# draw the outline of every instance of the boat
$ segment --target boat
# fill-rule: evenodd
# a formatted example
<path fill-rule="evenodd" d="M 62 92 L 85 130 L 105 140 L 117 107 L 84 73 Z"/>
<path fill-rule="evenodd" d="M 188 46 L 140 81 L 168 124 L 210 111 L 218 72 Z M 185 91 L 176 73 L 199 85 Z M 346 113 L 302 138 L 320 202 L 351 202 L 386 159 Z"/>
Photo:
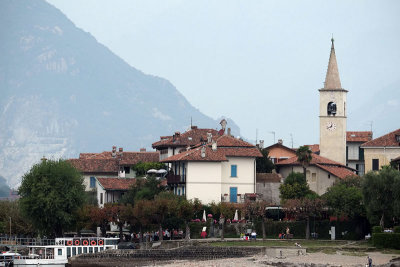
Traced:
<path fill-rule="evenodd" d="M 12 252 L 10 251 L 5 251 L 7 252 L 2 252 L 0 255 L 0 267 L 5 267 L 12 266 L 12 264 L 15 258 L 17 258 L 21 256 L 21 254 Z"/>
<path fill-rule="evenodd" d="M 35 266 L 58 267 L 64 267 L 68 262 L 68 258 L 76 256 L 76 255 L 97 253 L 109 249 L 117 249 L 119 238 L 84 237 L 72 237 L 70 238 L 56 238 L 54 244 L 55 245 L 36 245 L 28 246 L 29 252 L 28 256 L 19 256 L 13 258 L 13 266 L 18 267 L 31 267 Z"/>

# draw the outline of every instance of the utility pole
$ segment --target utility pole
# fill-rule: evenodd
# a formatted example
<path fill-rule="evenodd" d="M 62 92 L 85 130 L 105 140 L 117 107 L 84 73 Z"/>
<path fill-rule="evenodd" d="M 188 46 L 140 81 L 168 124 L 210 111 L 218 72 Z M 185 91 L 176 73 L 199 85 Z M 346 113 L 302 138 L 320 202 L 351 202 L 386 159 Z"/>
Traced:
<path fill-rule="evenodd" d="M 292 133 L 290 134 L 291 140 L 291 148 L 293 148 L 293 137 Z"/>
<path fill-rule="evenodd" d="M 273 134 L 274 138 L 274 143 L 272 144 L 275 144 L 275 131 L 270 131 L 269 133 Z"/>
<path fill-rule="evenodd" d="M 11 216 L 9 217 L 10 221 L 10 240 L 11 238 Z"/>

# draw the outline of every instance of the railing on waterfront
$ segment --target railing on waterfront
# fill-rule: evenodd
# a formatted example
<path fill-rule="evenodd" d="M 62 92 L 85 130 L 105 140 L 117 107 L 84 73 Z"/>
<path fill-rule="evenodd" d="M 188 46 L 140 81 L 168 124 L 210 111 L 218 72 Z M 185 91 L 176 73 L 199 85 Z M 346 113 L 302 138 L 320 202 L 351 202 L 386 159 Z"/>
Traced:
<path fill-rule="evenodd" d="M 42 246 L 55 245 L 55 240 L 53 239 L 44 239 L 30 238 L 4 237 L 0 237 L 0 245 L 23 246 Z"/>

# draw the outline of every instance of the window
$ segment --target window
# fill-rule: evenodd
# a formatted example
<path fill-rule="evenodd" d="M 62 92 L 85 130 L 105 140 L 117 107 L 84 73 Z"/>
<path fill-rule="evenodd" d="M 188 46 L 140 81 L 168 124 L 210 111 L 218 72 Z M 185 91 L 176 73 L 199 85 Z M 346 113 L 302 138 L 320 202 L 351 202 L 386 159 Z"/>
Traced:
<path fill-rule="evenodd" d="M 377 171 L 379 170 L 379 159 L 372 159 L 372 170 Z"/>
<path fill-rule="evenodd" d="M 83 253 L 86 254 L 87 252 L 87 247 L 84 247 L 83 249 Z"/>
<path fill-rule="evenodd" d="M 364 159 L 364 149 L 359 147 L 359 160 L 363 161 Z"/>
<path fill-rule="evenodd" d="M 82 254 L 82 247 L 78 247 L 78 254 Z"/>
<path fill-rule="evenodd" d="M 129 166 L 125 166 L 124 169 L 125 173 L 128 174 L 130 173 L 130 167 Z"/>
<path fill-rule="evenodd" d="M 237 165 L 231 165 L 231 177 L 237 177 Z"/>
<path fill-rule="evenodd" d="M 182 190 L 182 195 L 185 195 L 185 187 L 183 185 Z"/>
<path fill-rule="evenodd" d="M 230 202 L 233 203 L 237 203 L 237 187 L 230 187 Z"/>
<path fill-rule="evenodd" d="M 90 177 L 90 188 L 95 188 L 96 182 L 96 178 L 94 177 Z"/>
<path fill-rule="evenodd" d="M 72 247 L 72 256 L 76 255 L 76 247 Z"/>
<path fill-rule="evenodd" d="M 336 103 L 332 102 L 329 102 L 327 106 L 327 113 L 328 115 L 332 115 L 335 116 L 336 114 Z"/>
<path fill-rule="evenodd" d="M 316 182 L 316 173 L 312 173 L 312 182 Z"/>
<path fill-rule="evenodd" d="M 58 255 L 62 255 L 62 249 L 58 249 Z"/>
<path fill-rule="evenodd" d="M 100 193 L 100 204 L 103 204 L 103 193 Z"/>

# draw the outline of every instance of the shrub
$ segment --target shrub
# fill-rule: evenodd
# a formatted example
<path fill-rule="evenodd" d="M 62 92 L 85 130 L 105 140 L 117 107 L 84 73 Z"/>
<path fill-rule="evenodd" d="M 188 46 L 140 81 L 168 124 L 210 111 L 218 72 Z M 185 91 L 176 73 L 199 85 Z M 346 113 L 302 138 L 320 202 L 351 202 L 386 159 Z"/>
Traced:
<path fill-rule="evenodd" d="M 383 228 L 380 226 L 373 226 L 372 228 L 372 232 L 375 233 L 382 233 L 383 232 Z"/>
<path fill-rule="evenodd" d="M 396 233 L 373 233 L 372 236 L 372 241 L 373 245 L 379 248 L 387 248 L 400 249 L 400 234 Z"/>
<path fill-rule="evenodd" d="M 394 233 L 399 233 L 400 235 L 400 226 L 395 226 L 393 229 Z"/>

